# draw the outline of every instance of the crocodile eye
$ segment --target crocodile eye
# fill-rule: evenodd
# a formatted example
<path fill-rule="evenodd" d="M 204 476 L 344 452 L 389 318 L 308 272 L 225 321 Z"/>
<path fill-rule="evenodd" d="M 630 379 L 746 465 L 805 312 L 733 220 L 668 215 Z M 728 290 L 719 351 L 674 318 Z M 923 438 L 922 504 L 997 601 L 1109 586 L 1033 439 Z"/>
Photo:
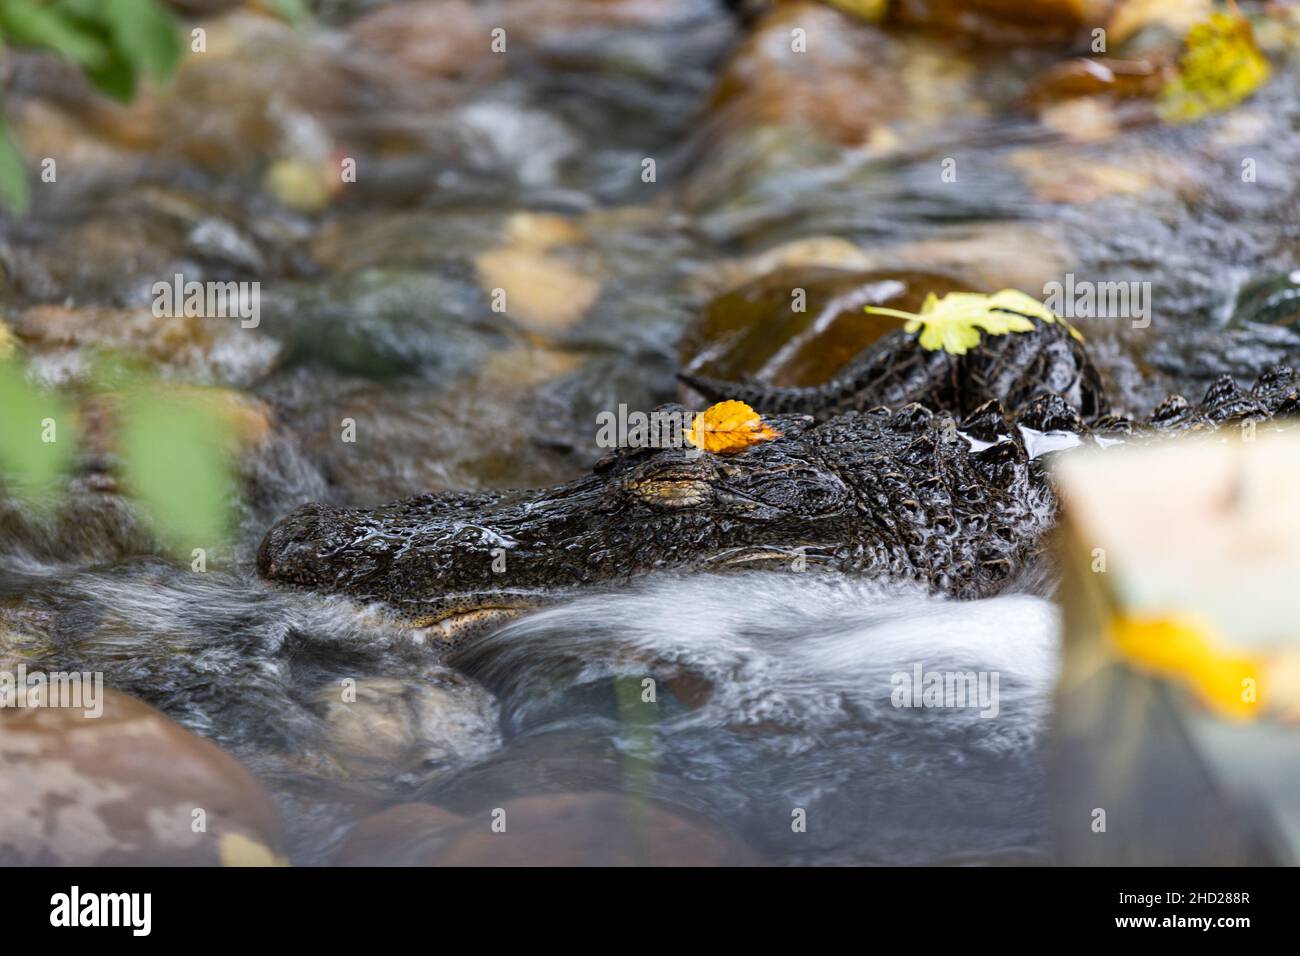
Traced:
<path fill-rule="evenodd" d="M 641 503 L 655 507 L 667 509 L 677 509 L 695 507 L 711 501 L 713 496 L 713 488 L 708 482 L 692 479 L 669 480 L 657 479 L 631 482 L 628 486 L 629 493 Z"/>
<path fill-rule="evenodd" d="M 717 477 L 716 468 L 706 461 L 681 459 L 673 460 L 658 459 L 647 463 L 633 472 L 624 483 L 625 491 L 639 503 L 657 508 L 674 510 L 695 507 L 709 503 L 715 498 L 714 482 Z"/>

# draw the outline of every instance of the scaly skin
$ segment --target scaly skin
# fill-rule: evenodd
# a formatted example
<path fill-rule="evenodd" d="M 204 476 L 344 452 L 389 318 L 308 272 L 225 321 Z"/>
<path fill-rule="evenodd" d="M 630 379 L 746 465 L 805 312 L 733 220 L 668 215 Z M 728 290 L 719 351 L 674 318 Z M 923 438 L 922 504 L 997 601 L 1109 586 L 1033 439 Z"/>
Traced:
<path fill-rule="evenodd" d="M 432 624 L 471 611 L 524 607 L 578 586 L 624 581 L 655 568 L 794 567 L 829 568 L 876 577 L 919 581 L 959 598 L 996 594 L 1040 549 L 1044 533 L 1055 520 L 1056 502 L 1041 458 L 1031 458 L 1026 439 L 1037 448 L 1044 432 L 1075 432 L 1084 443 L 1103 433 L 1113 437 L 1169 434 L 1300 414 L 1300 378 L 1289 368 L 1270 369 L 1250 391 L 1222 378 L 1198 406 L 1172 396 L 1145 423 L 1105 417 L 1087 427 L 1072 404 L 1056 395 L 1041 395 L 1012 417 L 995 399 L 960 420 L 917 404 L 844 413 L 818 424 L 809 415 L 771 418 L 781 437 L 726 456 L 681 449 L 623 449 L 598 463 L 591 474 L 545 490 L 423 495 L 367 511 L 308 504 L 280 520 L 268 533 L 259 551 L 259 572 L 273 581 L 388 603 L 409 618 Z"/>

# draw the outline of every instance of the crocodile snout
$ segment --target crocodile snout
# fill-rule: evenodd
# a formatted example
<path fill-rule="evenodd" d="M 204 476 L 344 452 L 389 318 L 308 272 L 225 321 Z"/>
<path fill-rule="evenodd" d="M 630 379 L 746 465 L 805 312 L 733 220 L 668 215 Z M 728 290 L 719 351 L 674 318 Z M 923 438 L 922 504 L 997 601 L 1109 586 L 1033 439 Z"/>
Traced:
<path fill-rule="evenodd" d="M 301 507 L 280 519 L 269 529 L 260 546 L 257 557 L 258 574 L 268 580 L 311 587 L 327 583 L 321 570 L 327 566 L 322 559 L 330 550 L 330 538 L 337 535 L 338 510 L 315 503 Z"/>

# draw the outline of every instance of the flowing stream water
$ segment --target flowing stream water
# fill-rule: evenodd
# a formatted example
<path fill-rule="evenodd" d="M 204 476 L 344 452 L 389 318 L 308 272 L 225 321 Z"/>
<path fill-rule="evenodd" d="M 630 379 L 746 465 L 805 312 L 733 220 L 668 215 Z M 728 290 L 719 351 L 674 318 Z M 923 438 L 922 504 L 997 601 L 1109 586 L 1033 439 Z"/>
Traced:
<path fill-rule="evenodd" d="M 905 30 L 891 40 L 877 77 L 828 71 L 824 86 L 799 87 L 751 51 L 747 77 L 766 99 L 720 101 L 713 92 L 748 28 L 711 0 L 577 5 L 576 21 L 559 2 L 529 4 L 510 68 L 459 51 L 455 37 L 486 22 L 472 4 L 326 4 L 321 21 L 298 31 L 243 11 L 212 21 L 210 59 L 183 68 L 171 92 L 108 115 L 46 63 L 18 59 L 9 82 L 17 129 L 38 147 L 68 150 L 68 188 L 37 196 L 33 214 L 0 234 L 4 309 L 42 380 L 74 387 L 97 346 L 146 354 L 165 378 L 221 386 L 265 408 L 270 432 L 241 462 L 236 532 L 202 575 L 151 543 L 120 496 L 78 484 L 79 518 L 69 522 L 0 500 L 0 651 L 35 668 L 91 670 L 232 752 L 268 786 L 284 811 L 294 863 L 325 863 L 359 818 L 412 799 L 468 814 L 514 796 L 599 789 L 647 795 L 711 821 L 774 863 L 1012 862 L 1045 858 L 1043 748 L 1062 626 L 1047 568 L 996 598 L 971 603 L 825 574 L 651 575 L 635 587 L 577 595 L 450 648 L 373 606 L 268 587 L 254 573 L 256 545 L 275 518 L 311 499 L 364 507 L 431 490 L 538 486 L 579 475 L 596 460 L 596 413 L 675 400 L 680 333 L 709 299 L 769 250 L 819 239 L 855 268 L 933 269 L 1040 294 L 1042 277 L 1150 282 L 1153 320 L 1078 318 L 1118 409 L 1143 414 L 1171 390 L 1196 398 L 1217 374 L 1247 377 L 1300 353 L 1296 326 L 1242 311 L 1243 290 L 1286 279 L 1300 264 L 1300 104 L 1290 46 L 1275 46 L 1276 78 L 1238 110 L 1181 128 L 1146 123 L 1079 144 L 1024 113 L 1025 84 L 1061 51 L 971 49 Z M 262 316 L 257 330 L 204 330 L 178 346 L 119 318 L 148 307 L 150 283 L 173 273 L 262 281 Z M 357 755 L 340 742 L 326 699 L 343 679 L 437 697 L 441 723 L 422 726 L 399 757 Z M 356 154 L 362 176 L 317 208 L 294 208 L 266 167 L 287 159 L 306 167 Z M 919 672 L 974 676 L 975 707 L 898 706 L 896 693 Z M 499 273 L 530 289 L 534 310 L 503 319 L 488 304 Z M 828 129 L 840 110 L 873 119 L 890 137 L 846 143 Z M 820 6 L 807 15 L 815 50 L 874 27 L 833 28 L 839 14 Z M 904 84 L 901 106 L 860 95 L 887 75 Z M 956 156 L 959 189 L 937 176 L 946 156 Z M 52 332 L 52 310 L 67 312 L 77 334 Z M 78 479 L 103 473 L 103 462 L 84 461 Z M 1254 161 L 1258 180 L 1242 182 L 1242 157 Z M 642 178 L 643 157 L 657 158 L 655 181 Z M 807 812 L 806 833 L 791 828 L 795 809 Z M 356 442 L 339 439 L 346 419 L 356 423 Z M 1071 444 L 1037 435 L 1043 452 Z"/>

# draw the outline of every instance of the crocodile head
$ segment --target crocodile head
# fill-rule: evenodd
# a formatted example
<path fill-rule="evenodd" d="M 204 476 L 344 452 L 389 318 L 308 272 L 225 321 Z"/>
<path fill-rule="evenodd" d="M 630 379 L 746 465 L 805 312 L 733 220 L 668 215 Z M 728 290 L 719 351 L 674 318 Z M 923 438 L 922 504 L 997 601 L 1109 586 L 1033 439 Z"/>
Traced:
<path fill-rule="evenodd" d="M 827 560 L 854 538 L 858 519 L 855 498 L 842 476 L 810 440 L 811 419 L 792 417 L 773 421 L 782 436 L 731 455 L 713 455 L 690 447 L 622 449 L 597 463 L 591 474 L 544 490 L 421 495 L 367 511 L 309 504 L 280 519 L 265 536 L 258 554 L 259 573 L 272 581 L 387 603 L 407 617 L 445 628 L 505 615 L 578 586 L 623 579 L 655 568 L 778 565 L 801 567 Z"/>

